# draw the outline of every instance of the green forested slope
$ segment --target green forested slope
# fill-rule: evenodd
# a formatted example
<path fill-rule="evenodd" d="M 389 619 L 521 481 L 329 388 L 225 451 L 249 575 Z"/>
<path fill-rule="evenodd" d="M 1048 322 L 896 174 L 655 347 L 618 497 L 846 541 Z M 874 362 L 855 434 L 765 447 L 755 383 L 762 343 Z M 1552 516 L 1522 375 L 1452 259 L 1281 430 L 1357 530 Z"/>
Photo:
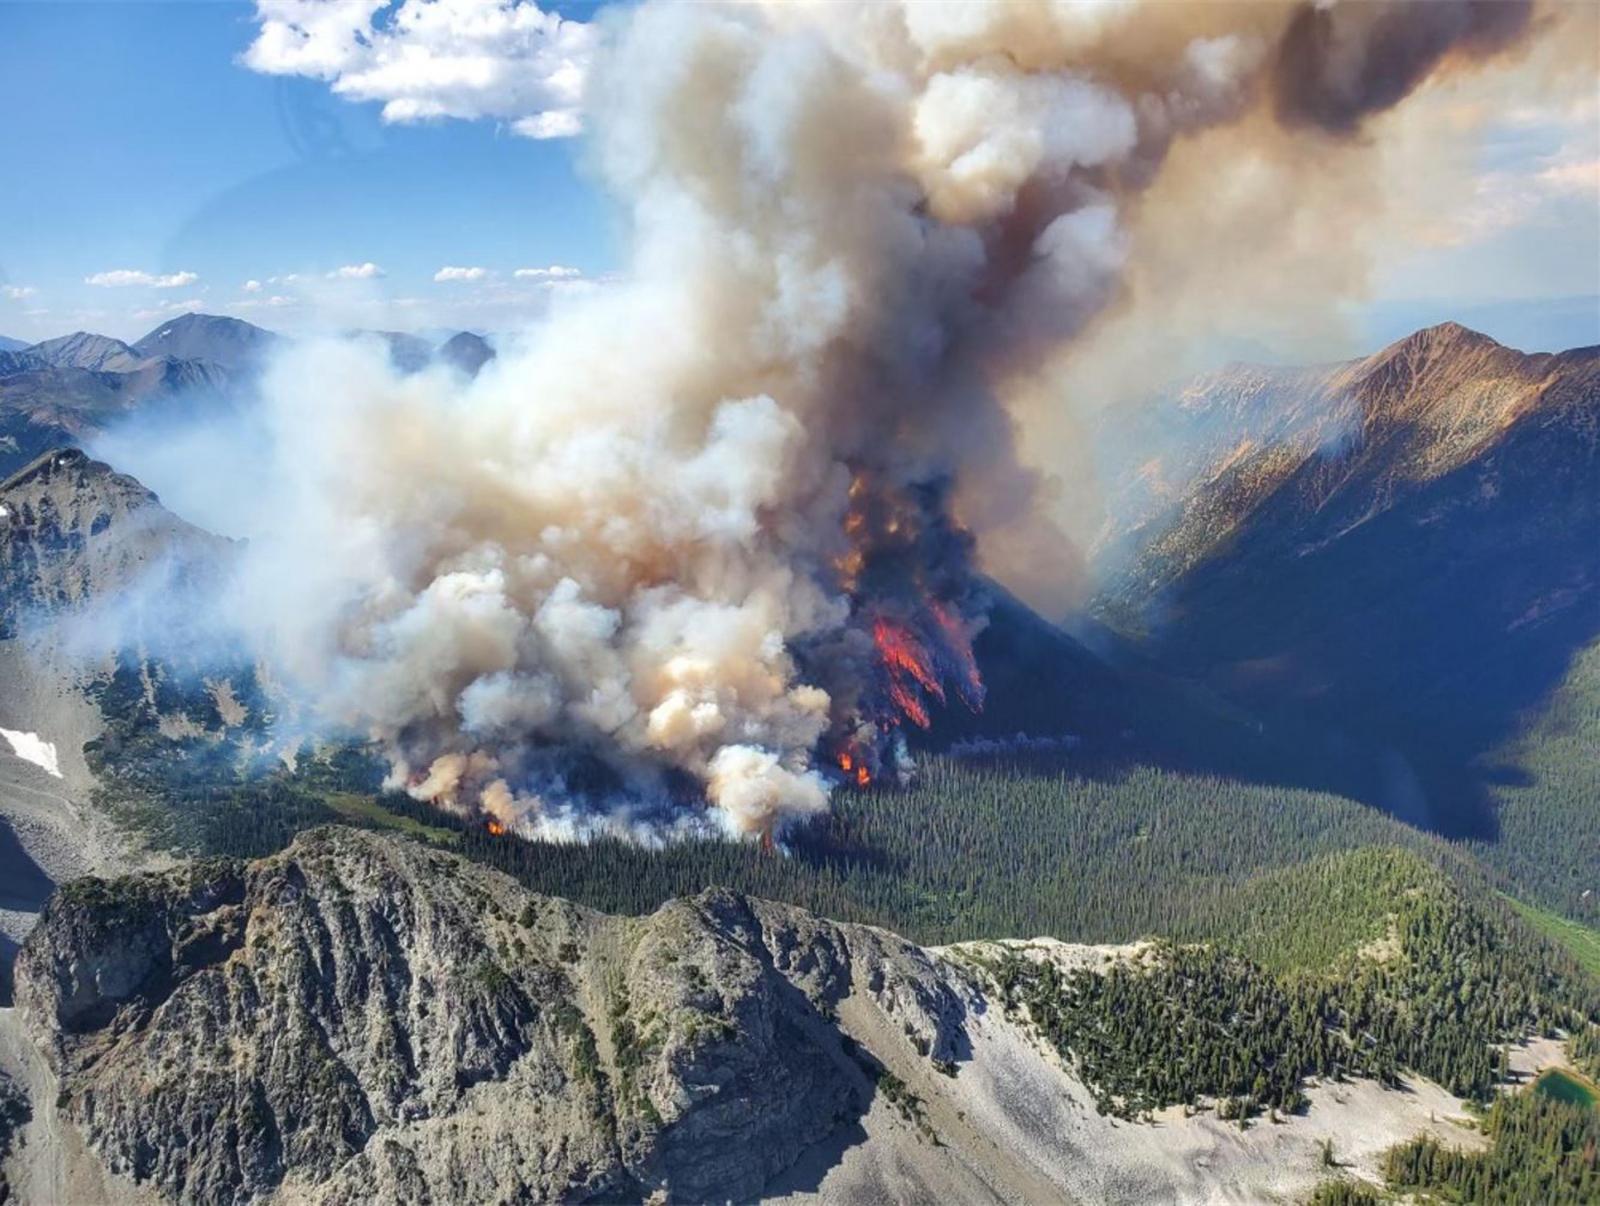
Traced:
<path fill-rule="evenodd" d="M 1428 1137 L 1397 1146 L 1387 1157 L 1384 1171 L 1390 1187 L 1417 1200 L 1450 1203 L 1538 1203 L 1542 1206 L 1586 1206 L 1600 1199 L 1600 1111 L 1556 1101 L 1541 1093 L 1528 1092 L 1507 1096 L 1495 1103 L 1483 1125 L 1491 1145 L 1480 1153 L 1449 1148 Z"/>
<path fill-rule="evenodd" d="M 829 916 L 884 925 L 926 943 L 1046 935 L 1077 941 L 1114 941 L 1150 934 L 1199 939 L 1230 931 L 1259 946 L 1266 934 L 1274 962 L 1314 961 L 1377 928 L 1376 893 L 1356 882 L 1335 882 L 1337 869 L 1326 865 L 1307 873 L 1316 885 L 1281 880 L 1283 870 L 1335 852 L 1376 845 L 1409 847 L 1452 865 L 1459 860 L 1449 847 L 1340 797 L 1143 768 L 1095 774 L 1058 758 L 978 762 L 941 756 L 925 761 L 914 785 L 840 794 L 833 815 L 791 838 L 787 857 L 725 842 L 684 842 L 654 851 L 607 839 L 573 847 L 493 837 L 477 826 L 463 826 L 462 851 L 506 869 L 536 889 L 614 911 L 637 912 L 713 883 L 799 904 Z M 1282 906 L 1311 893 L 1320 915 L 1279 927 Z M 433 809 L 389 797 L 390 808 L 447 825 Z"/>
<path fill-rule="evenodd" d="M 1529 712 L 1515 736 L 1483 760 L 1485 767 L 1500 770 L 1499 781 L 1492 789 L 1499 831 L 1494 841 L 1472 843 L 1474 852 L 1503 877 L 1509 890 L 1526 900 L 1600 928 L 1600 641 L 1579 650 L 1560 685 L 1544 705 Z"/>
<path fill-rule="evenodd" d="M 1277 971 L 1264 965 L 1237 916 L 1219 918 L 1218 945 L 1159 945 L 1132 962 L 1068 971 L 1011 950 L 986 961 L 1007 1005 L 1030 1019 L 1077 1067 L 1106 1110 L 1129 1116 L 1207 1098 L 1223 1100 L 1225 1116 L 1247 1117 L 1260 1110 L 1295 1111 L 1305 1079 L 1360 1075 L 1396 1085 L 1400 1069 L 1417 1070 L 1460 1096 L 1488 1101 L 1505 1072 L 1494 1046 L 1537 1033 L 1556 1035 L 1586 1030 L 1600 1014 L 1600 989 L 1562 950 L 1525 940 L 1513 916 L 1488 909 L 1420 856 L 1388 848 L 1337 855 L 1316 865 L 1278 874 L 1270 894 L 1241 893 L 1240 903 L 1255 895 L 1255 917 L 1271 935 L 1308 910 L 1322 910 L 1348 943 L 1321 965 L 1283 959 L 1292 948 L 1268 946 L 1279 958 Z"/>

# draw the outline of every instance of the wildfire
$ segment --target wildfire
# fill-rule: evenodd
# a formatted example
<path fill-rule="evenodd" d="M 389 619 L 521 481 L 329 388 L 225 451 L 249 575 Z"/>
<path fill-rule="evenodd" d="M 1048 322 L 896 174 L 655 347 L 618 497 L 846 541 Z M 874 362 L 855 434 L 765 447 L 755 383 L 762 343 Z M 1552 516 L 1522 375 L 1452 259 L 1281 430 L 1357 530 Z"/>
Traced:
<path fill-rule="evenodd" d="M 914 632 L 905 624 L 880 616 L 873 622 L 873 639 L 887 679 L 886 688 L 890 699 L 900 714 L 920 728 L 927 729 L 932 721 L 923 695 L 930 696 L 943 703 L 945 692 L 933 668 L 930 653 Z"/>
<path fill-rule="evenodd" d="M 500 821 L 491 818 L 486 821 L 487 832 L 492 836 L 504 836 L 507 832 L 507 827 Z"/>
<path fill-rule="evenodd" d="M 862 634 L 870 637 L 873 653 L 871 672 L 852 712 L 840 719 L 832 741 L 832 758 L 844 782 L 865 788 L 886 773 L 895 774 L 904 752 L 903 728 L 930 729 L 935 707 L 954 695 L 974 711 L 982 707 L 984 689 L 972 648 L 974 598 L 971 564 L 972 538 L 953 516 L 949 504 L 950 481 L 938 478 L 910 483 L 868 464 L 854 466 L 841 526 L 841 545 L 832 562 L 837 585 L 851 600 Z"/>
<path fill-rule="evenodd" d="M 840 751 L 835 760 L 839 768 L 843 772 L 846 782 L 852 782 L 858 787 L 865 788 L 873 783 L 873 774 L 865 759 L 847 749 Z"/>
<path fill-rule="evenodd" d="M 981 711 L 985 696 L 985 689 L 972 647 L 971 639 L 963 622 L 952 610 L 936 601 L 929 601 L 928 608 L 944 638 L 943 645 L 958 674 L 958 693 L 972 711 Z"/>

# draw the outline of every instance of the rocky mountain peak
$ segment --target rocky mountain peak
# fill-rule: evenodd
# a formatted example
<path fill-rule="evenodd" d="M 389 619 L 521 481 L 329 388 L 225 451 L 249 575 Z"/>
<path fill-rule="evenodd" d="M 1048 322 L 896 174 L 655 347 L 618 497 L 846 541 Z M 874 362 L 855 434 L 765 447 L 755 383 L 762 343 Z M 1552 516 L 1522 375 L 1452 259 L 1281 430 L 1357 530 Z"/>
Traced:
<path fill-rule="evenodd" d="M 1364 359 L 1353 363 L 1331 381 L 1331 392 L 1351 394 L 1359 399 L 1368 428 L 1404 425 L 1452 444 L 1479 440 L 1497 431 L 1523 410 L 1530 400 L 1529 389 L 1545 376 L 1550 356 L 1528 356 L 1454 322 L 1420 330 Z"/>
<path fill-rule="evenodd" d="M 139 367 L 147 358 L 134 348 L 116 339 L 85 331 L 78 332 L 32 345 L 25 350 L 26 354 L 37 362 L 56 368 L 74 368 L 105 372 L 127 372 Z"/>
<path fill-rule="evenodd" d="M 475 376 L 488 361 L 495 358 L 496 354 L 493 348 L 483 337 L 471 332 L 463 331 L 453 336 L 439 347 L 437 354 L 439 359 L 455 367 L 469 376 Z"/>
<path fill-rule="evenodd" d="M 130 476 L 119 473 L 74 447 L 47 451 L 0 483 L 0 504 L 6 507 L 13 531 L 20 526 L 22 514 L 31 510 L 53 514 L 66 530 L 85 532 L 98 526 L 103 528 L 110 517 L 160 503 L 156 495 Z"/>
<path fill-rule="evenodd" d="M 190 312 L 165 322 L 135 343 L 132 349 L 142 356 L 204 361 L 236 371 L 253 367 L 280 337 L 264 329 L 234 318 Z"/>
<path fill-rule="evenodd" d="M 164 509 L 156 495 L 132 477 L 118 473 L 73 447 L 42 454 L 0 484 L 0 634 L 6 633 L 22 611 L 48 612 L 81 606 L 128 589 L 157 572 L 174 582 L 216 570 L 230 542 L 193 527 Z"/>

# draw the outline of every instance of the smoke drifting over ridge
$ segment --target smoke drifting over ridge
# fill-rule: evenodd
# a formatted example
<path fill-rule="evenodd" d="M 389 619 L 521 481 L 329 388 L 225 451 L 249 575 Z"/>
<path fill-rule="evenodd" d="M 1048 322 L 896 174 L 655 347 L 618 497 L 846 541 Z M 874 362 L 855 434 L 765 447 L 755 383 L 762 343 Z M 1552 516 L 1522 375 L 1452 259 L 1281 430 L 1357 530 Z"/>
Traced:
<path fill-rule="evenodd" d="M 939 700 L 983 704 L 969 643 L 984 621 L 973 555 L 987 540 L 1072 559 L 1033 505 L 1038 483 L 1019 464 L 1005 398 L 1116 297 L 1127 253 L 1124 216 L 1179 138 L 1263 112 L 1341 138 L 1442 66 L 1505 47 L 1527 26 L 1469 1 L 1440 3 L 1346 6 L 1001 3 L 759 7 L 647 4 L 620 17 L 592 70 L 585 95 L 597 171 L 632 211 L 633 261 L 625 282 L 569 301 L 469 385 L 443 369 L 398 378 L 378 348 L 335 342 L 292 349 L 269 372 L 266 412 L 278 458 L 267 495 L 274 517 L 248 550 L 234 607 L 328 722 L 372 734 L 391 752 L 394 783 L 451 808 L 478 809 L 526 834 L 703 825 L 763 836 L 825 808 L 833 783 L 894 772 L 904 727 L 922 724 Z M 711 812 L 672 807 L 703 792 Z"/>

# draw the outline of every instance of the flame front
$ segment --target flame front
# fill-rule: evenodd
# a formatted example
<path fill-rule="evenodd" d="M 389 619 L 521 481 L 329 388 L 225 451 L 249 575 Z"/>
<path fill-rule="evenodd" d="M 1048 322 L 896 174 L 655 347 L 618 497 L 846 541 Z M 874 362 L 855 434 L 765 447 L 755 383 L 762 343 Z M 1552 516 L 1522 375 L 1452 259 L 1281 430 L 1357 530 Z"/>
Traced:
<path fill-rule="evenodd" d="M 873 637 L 880 664 L 886 677 L 886 692 L 900 715 L 922 729 L 929 729 L 931 722 L 926 696 L 944 703 L 945 692 L 932 666 L 932 658 L 915 633 L 905 624 L 880 616 L 873 624 Z"/>
<path fill-rule="evenodd" d="M 904 771 L 903 727 L 931 729 L 935 709 L 953 694 L 974 711 L 982 708 L 984 689 L 972 646 L 972 635 L 981 624 L 982 602 L 971 567 L 971 536 L 952 518 L 946 481 L 899 484 L 899 476 L 857 464 L 853 472 L 841 528 L 842 550 L 831 561 L 838 586 L 851 600 L 855 627 L 870 639 L 871 664 L 855 668 L 859 679 L 828 740 L 844 783 L 864 788 L 887 771 Z"/>

